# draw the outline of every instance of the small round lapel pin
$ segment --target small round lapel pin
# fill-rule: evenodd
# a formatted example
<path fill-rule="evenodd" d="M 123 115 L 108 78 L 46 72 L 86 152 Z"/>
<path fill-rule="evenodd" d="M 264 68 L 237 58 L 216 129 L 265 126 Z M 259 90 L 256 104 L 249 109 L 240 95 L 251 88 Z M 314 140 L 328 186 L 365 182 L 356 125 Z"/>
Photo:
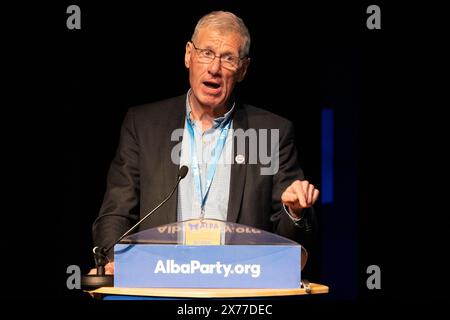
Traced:
<path fill-rule="evenodd" d="M 235 159 L 236 163 L 240 164 L 244 163 L 245 159 L 244 155 L 237 154 L 239 155 L 236 155 Z"/>

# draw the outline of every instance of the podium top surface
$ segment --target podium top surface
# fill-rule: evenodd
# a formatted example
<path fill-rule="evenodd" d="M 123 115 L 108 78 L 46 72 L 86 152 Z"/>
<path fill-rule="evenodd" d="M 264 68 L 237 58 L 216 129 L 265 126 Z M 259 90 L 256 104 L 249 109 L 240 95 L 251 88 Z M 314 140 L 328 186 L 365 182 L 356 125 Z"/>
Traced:
<path fill-rule="evenodd" d="M 88 292 L 91 294 L 112 295 L 144 296 L 151 297 L 194 298 L 233 298 L 256 297 L 273 297 L 302 295 L 315 294 L 323 294 L 328 293 L 329 289 L 327 286 L 314 283 L 310 283 L 311 292 L 310 290 L 309 294 L 305 288 L 285 289 L 234 289 L 210 288 L 206 289 L 200 288 L 126 288 L 104 287 Z"/>
<path fill-rule="evenodd" d="M 121 241 L 122 244 L 159 244 L 182 245 L 270 245 L 299 246 L 299 244 L 289 239 L 270 232 L 248 226 L 230 222 L 212 219 L 193 219 L 164 225 L 142 231 L 128 236 Z"/>

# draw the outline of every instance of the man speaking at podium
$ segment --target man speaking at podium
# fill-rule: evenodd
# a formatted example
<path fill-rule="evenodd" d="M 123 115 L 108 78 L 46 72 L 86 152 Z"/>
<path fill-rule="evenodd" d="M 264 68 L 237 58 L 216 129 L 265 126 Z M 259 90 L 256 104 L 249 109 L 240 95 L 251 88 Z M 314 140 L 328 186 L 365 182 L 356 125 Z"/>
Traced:
<path fill-rule="evenodd" d="M 110 167 L 107 180 L 107 188 L 99 216 L 108 214 L 95 225 L 93 234 L 95 245 L 104 248 L 110 245 L 143 216 L 158 205 L 174 186 L 180 166 L 185 165 L 189 168 L 187 175 L 180 183 L 177 192 L 165 204 L 140 226 L 139 230 L 188 219 L 202 217 L 234 222 L 273 232 L 298 242 L 306 247 L 312 235 L 314 223 L 312 206 L 318 198 L 319 192 L 312 184 L 305 180 L 297 158 L 297 153 L 294 143 L 294 130 L 291 122 L 274 114 L 237 101 L 232 94 L 235 85 L 244 79 L 249 63 L 250 35 L 243 21 L 232 13 L 220 11 L 207 14 L 199 20 L 191 39 L 186 44 L 184 61 L 189 73 L 190 88 L 185 95 L 158 102 L 131 108 L 123 121 L 117 153 Z M 256 149 L 265 147 L 270 144 L 270 166 L 262 158 Z M 111 260 L 106 266 L 106 274 L 114 273 L 114 264 Z M 242 148 L 242 136 L 248 143 Z M 113 255 L 112 250 L 108 254 L 111 259 Z"/>

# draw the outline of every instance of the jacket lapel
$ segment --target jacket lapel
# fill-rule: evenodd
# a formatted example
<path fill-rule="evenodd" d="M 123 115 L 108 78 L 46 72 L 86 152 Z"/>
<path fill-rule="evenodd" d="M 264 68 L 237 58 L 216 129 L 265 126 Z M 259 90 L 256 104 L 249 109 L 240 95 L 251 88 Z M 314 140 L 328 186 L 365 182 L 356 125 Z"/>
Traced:
<path fill-rule="evenodd" d="M 229 195 L 227 214 L 227 221 L 232 222 L 237 222 L 239 216 L 243 195 L 246 173 L 246 164 L 248 160 L 249 153 L 248 143 L 245 144 L 245 162 L 242 164 L 237 163 L 235 159 L 238 154 L 238 151 L 236 147 L 235 139 L 233 139 L 233 163 L 231 166 L 231 171 Z M 243 107 L 237 103 L 235 113 L 233 116 L 233 130 L 241 129 L 245 131 L 248 129 L 247 115 Z"/>
<path fill-rule="evenodd" d="M 186 95 L 184 95 L 179 97 L 179 102 L 177 101 L 176 111 L 170 115 L 167 128 L 168 136 L 166 140 L 166 150 L 163 169 L 165 194 L 169 194 L 173 188 L 176 182 L 179 168 L 179 164 L 172 163 L 171 152 L 176 145 L 182 141 L 182 137 L 178 140 L 172 141 L 171 138 L 172 132 L 177 129 L 184 129 L 184 124 L 186 112 L 186 107 L 185 103 L 186 99 Z M 166 206 L 167 222 L 172 223 L 177 221 L 178 187 L 172 196 L 165 205 Z"/>

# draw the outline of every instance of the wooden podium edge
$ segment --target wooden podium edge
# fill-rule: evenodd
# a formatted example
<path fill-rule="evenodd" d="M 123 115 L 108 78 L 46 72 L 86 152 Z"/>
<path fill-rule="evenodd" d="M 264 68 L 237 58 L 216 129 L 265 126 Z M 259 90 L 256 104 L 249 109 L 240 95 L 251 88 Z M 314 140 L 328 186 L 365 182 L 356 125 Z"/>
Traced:
<path fill-rule="evenodd" d="M 329 292 L 329 288 L 324 285 L 314 283 L 310 283 L 311 290 L 308 294 L 304 288 L 284 289 L 252 289 L 204 288 L 127 288 L 103 287 L 89 292 L 90 294 L 95 295 L 99 294 L 104 295 L 118 295 L 141 296 L 164 297 L 191 298 L 231 298 L 254 297 L 286 296 L 316 294 L 323 294 Z"/>

